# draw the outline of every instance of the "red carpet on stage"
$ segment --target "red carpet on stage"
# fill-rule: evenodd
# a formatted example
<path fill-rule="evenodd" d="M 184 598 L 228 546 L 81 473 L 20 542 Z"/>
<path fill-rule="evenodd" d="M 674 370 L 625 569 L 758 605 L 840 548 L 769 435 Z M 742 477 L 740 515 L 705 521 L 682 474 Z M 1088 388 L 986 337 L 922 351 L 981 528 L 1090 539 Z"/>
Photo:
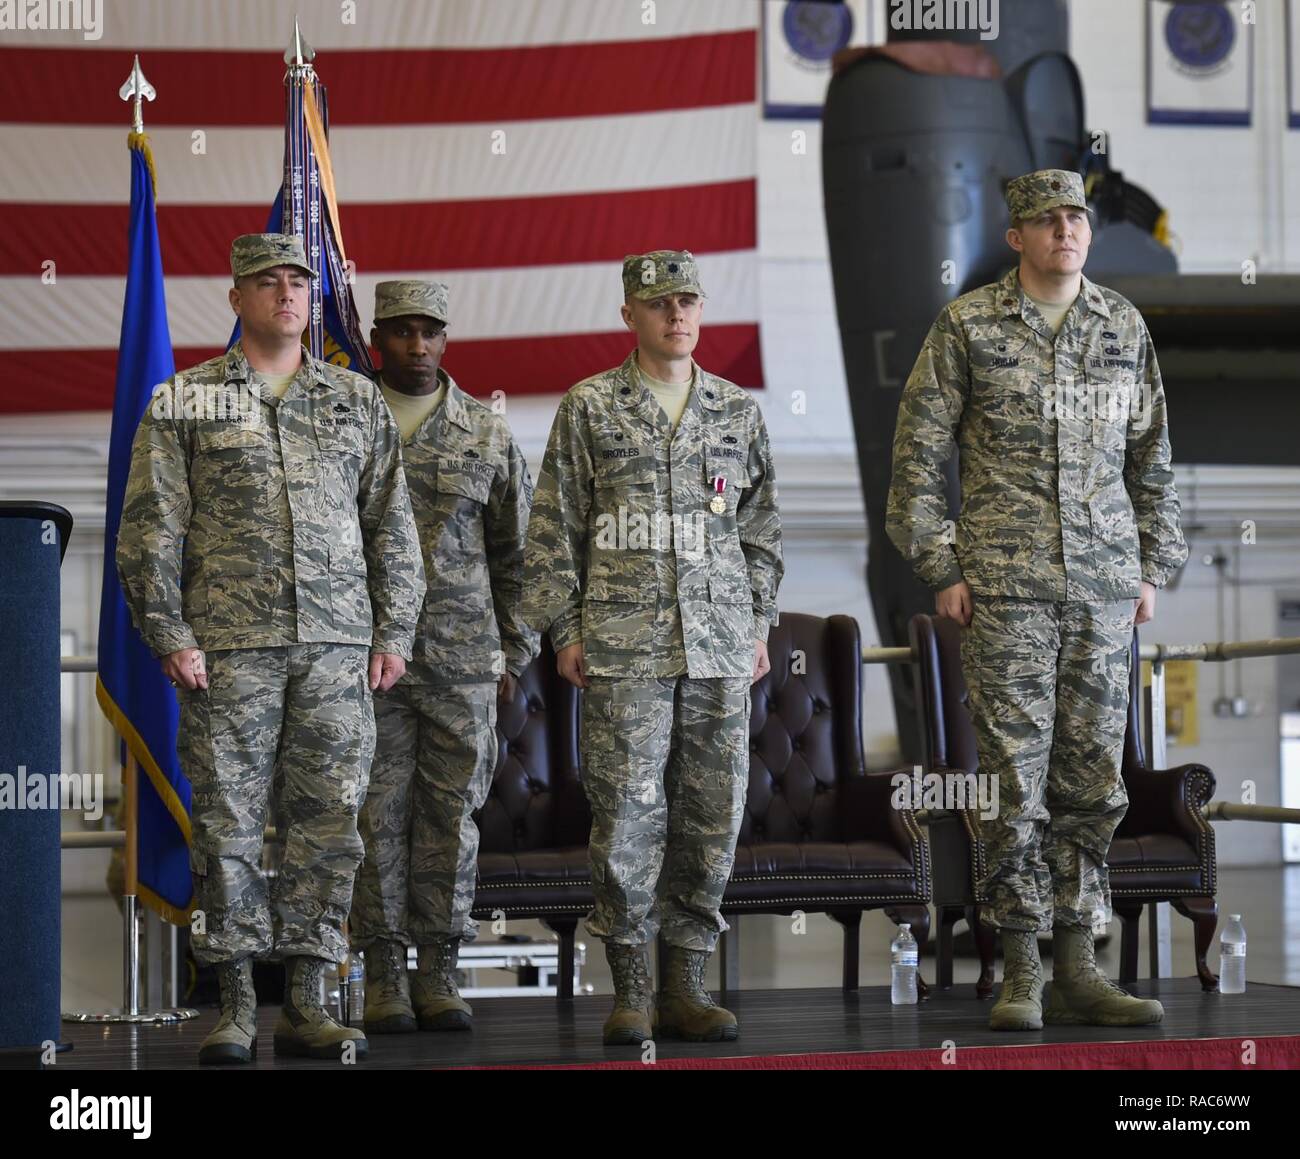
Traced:
<path fill-rule="evenodd" d="M 718 1058 L 668 1058 L 649 1064 L 636 1060 L 521 1068 L 534 1069 L 677 1070 L 967 1070 L 1277 1070 L 1300 1069 L 1300 1036 L 1171 1040 L 1144 1042 L 1090 1043 L 871 1052 L 825 1053 Z"/>

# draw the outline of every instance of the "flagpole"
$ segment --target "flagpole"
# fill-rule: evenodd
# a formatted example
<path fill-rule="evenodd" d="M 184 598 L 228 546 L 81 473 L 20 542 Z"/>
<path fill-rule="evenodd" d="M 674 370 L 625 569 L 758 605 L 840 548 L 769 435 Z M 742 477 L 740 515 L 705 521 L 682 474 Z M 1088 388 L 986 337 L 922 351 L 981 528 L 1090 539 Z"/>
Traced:
<path fill-rule="evenodd" d="M 151 1011 L 140 1010 L 140 950 L 138 846 L 139 765 L 129 743 L 118 734 L 126 754 L 122 776 L 123 821 L 125 833 L 123 907 L 124 929 L 123 974 L 124 1001 L 121 1010 L 101 1012 L 64 1012 L 63 1021 L 90 1023 L 120 1023 L 166 1025 L 197 1018 L 199 1011 L 189 1008 L 161 1008 Z M 143 101 L 156 99 L 156 91 L 145 77 L 136 54 L 130 76 L 119 91 L 120 98 L 133 102 L 130 142 L 132 147 L 143 145 L 145 157 L 149 158 L 147 144 L 143 144 Z M 113 567 L 113 561 L 105 559 L 105 567 Z"/>
<path fill-rule="evenodd" d="M 284 55 L 286 100 L 282 202 L 280 231 L 301 236 L 309 259 L 318 274 L 312 279 L 310 315 L 306 343 L 313 356 L 334 362 L 345 342 L 350 348 L 350 362 L 347 357 L 338 363 L 373 379 L 375 373 L 361 329 L 351 289 L 352 270 L 345 263 L 332 166 L 328 145 L 328 105 L 325 90 L 314 69 L 315 54 L 295 18 L 293 37 Z M 328 282 L 338 332 L 330 334 L 326 326 L 327 305 L 324 290 Z"/>
<path fill-rule="evenodd" d="M 305 101 L 315 99 L 313 61 L 316 54 L 303 37 L 296 19 L 293 42 L 285 53 L 286 124 L 283 186 L 285 191 L 282 232 L 302 237 L 308 259 L 317 271 L 311 282 L 310 308 L 306 343 L 313 357 L 324 358 L 324 317 L 320 201 L 320 177 L 315 157 L 306 128 L 303 107 Z"/>
<path fill-rule="evenodd" d="M 138 886 L 138 763 L 128 747 L 122 778 L 123 804 L 125 837 L 124 854 L 124 890 L 123 894 L 125 927 L 124 952 L 124 1012 L 133 1017 L 139 1014 L 139 933 Z"/>

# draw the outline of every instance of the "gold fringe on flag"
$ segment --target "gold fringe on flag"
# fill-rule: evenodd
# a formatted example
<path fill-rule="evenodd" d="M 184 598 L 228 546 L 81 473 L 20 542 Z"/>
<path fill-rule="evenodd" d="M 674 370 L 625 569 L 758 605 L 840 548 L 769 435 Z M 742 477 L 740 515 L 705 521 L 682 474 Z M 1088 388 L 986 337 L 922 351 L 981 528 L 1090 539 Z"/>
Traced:
<path fill-rule="evenodd" d="M 128 135 L 128 148 L 143 152 L 144 156 L 151 178 L 152 189 L 155 202 L 157 198 L 157 187 L 156 172 L 147 133 L 131 131 Z"/>
<path fill-rule="evenodd" d="M 317 105 L 314 81 L 310 75 L 305 80 L 303 105 L 306 127 L 316 156 L 321 182 L 321 189 L 324 196 L 341 262 L 346 265 L 346 259 L 337 207 L 334 179 L 326 134 Z"/>

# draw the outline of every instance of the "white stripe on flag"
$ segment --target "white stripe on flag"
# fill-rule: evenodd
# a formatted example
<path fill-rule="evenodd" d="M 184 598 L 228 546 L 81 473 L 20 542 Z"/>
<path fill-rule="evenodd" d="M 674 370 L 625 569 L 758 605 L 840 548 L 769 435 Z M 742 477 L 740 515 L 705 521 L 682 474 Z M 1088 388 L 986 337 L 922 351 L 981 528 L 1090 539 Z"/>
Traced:
<path fill-rule="evenodd" d="M 643 114 L 476 125 L 411 125 L 396 127 L 337 127 L 331 131 L 330 143 L 345 231 L 349 202 L 421 202 L 630 190 L 674 184 L 703 184 L 755 177 L 757 167 L 755 110 L 747 104 Z M 0 156 L 23 159 L 21 164 L 0 165 L 0 202 L 127 204 L 130 194 L 123 164 L 125 130 L 114 127 L 46 127 L 0 123 Z M 159 204 L 271 204 L 282 178 L 282 128 L 206 128 L 206 154 L 195 156 L 191 130 L 165 128 L 149 131 L 158 177 Z M 496 141 L 503 141 L 505 153 L 493 152 Z"/>
<path fill-rule="evenodd" d="M 284 50 L 291 40 L 295 13 L 307 42 L 319 51 L 422 46 L 469 48 L 667 38 L 758 27 L 759 0 L 529 0 L 359 0 L 348 6 L 341 0 L 294 0 L 293 4 L 251 0 L 69 0 L 6 0 L 5 8 L 77 9 L 83 28 L 98 23 L 99 38 L 90 42 L 79 30 L 5 29 L 5 44 L 44 47 L 86 44 L 101 49 L 113 48 L 144 52 L 150 49 Z M 355 20 L 345 24 L 347 9 L 355 9 Z M 147 76 L 147 57 L 141 63 Z"/>
<path fill-rule="evenodd" d="M 619 313 L 622 296 L 619 267 L 615 262 L 454 272 L 406 270 L 358 276 L 354 292 L 365 335 L 369 334 L 376 283 L 389 278 L 430 278 L 449 282 L 452 292 L 451 340 L 610 332 L 623 329 Z M 67 277 L 47 286 L 36 277 L 0 277 L 0 349 L 116 349 L 119 339 L 125 278 Z M 227 305 L 228 278 L 167 278 L 166 293 L 171 339 L 176 347 L 224 346 L 235 320 Z M 755 251 L 698 256 L 706 295 L 705 325 L 756 321 L 758 317 L 758 265 Z"/>

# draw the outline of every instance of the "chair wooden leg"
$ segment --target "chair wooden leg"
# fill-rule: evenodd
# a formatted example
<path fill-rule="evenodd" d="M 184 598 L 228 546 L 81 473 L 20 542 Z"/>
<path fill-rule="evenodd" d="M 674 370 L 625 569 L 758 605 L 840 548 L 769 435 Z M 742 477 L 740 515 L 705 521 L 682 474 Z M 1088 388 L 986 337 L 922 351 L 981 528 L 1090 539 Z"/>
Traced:
<path fill-rule="evenodd" d="M 1214 897 L 1187 897 L 1172 900 L 1173 909 L 1193 921 L 1197 974 L 1205 992 L 1218 992 L 1219 981 L 1208 965 L 1207 959 L 1217 927 L 1218 912 L 1217 901 Z"/>
<path fill-rule="evenodd" d="M 543 924 L 557 934 L 560 940 L 557 985 L 557 1002 L 572 1002 L 574 995 L 573 987 L 575 966 L 575 946 L 577 918 L 553 918 L 544 920 Z"/>
<path fill-rule="evenodd" d="M 894 923 L 909 923 L 918 947 L 918 961 L 917 984 L 918 998 L 923 1000 L 929 997 L 929 988 L 924 980 L 919 966 L 920 956 L 928 940 L 931 921 L 928 905 L 904 905 L 886 909 L 886 913 Z"/>
<path fill-rule="evenodd" d="M 731 916 L 728 921 L 729 929 L 719 937 L 720 964 L 720 987 L 723 992 L 737 993 L 740 989 L 740 916 Z"/>
<path fill-rule="evenodd" d="M 940 989 L 947 990 L 952 988 L 954 971 L 954 924 L 962 915 L 961 907 L 946 906 L 939 909 L 939 924 L 936 957 L 937 984 Z"/>
<path fill-rule="evenodd" d="M 1133 904 L 1113 904 L 1113 912 L 1121 918 L 1120 983 L 1132 983 L 1138 979 L 1138 968 L 1140 945 L 1141 920 L 1143 906 L 1140 902 Z"/>
<path fill-rule="evenodd" d="M 843 932 L 842 967 L 842 991 L 847 992 L 857 992 L 860 982 L 860 928 L 862 911 L 858 909 L 840 909 L 829 911 L 829 917 L 842 926 Z"/>
<path fill-rule="evenodd" d="M 977 950 L 980 966 L 980 972 L 976 985 L 977 999 L 987 999 L 992 997 L 995 981 L 996 932 L 993 927 L 986 924 L 981 920 L 979 905 L 966 906 L 966 918 Z"/>

